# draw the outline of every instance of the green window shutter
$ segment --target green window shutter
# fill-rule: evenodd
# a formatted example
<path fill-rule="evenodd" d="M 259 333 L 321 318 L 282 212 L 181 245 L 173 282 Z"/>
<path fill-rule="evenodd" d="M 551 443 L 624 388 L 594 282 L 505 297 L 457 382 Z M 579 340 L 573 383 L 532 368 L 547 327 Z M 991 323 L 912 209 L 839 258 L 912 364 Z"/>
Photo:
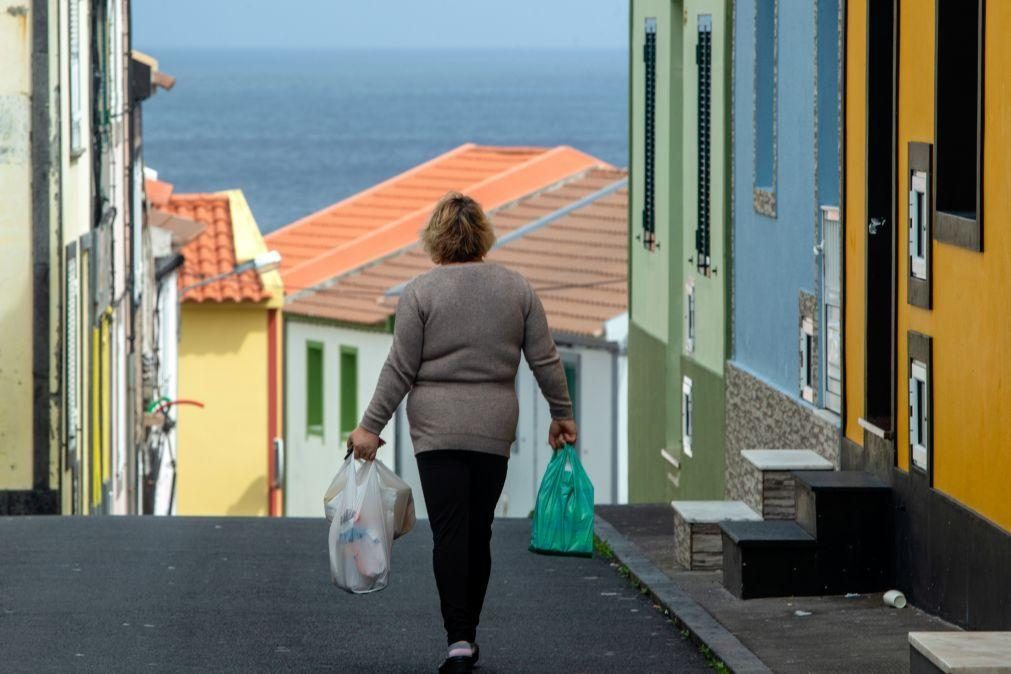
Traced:
<path fill-rule="evenodd" d="M 656 93 L 656 40 L 657 22 L 655 18 L 645 19 L 644 47 L 643 52 L 645 81 L 644 86 L 644 178 L 642 223 L 644 248 L 651 251 L 655 249 L 655 127 Z"/>
<path fill-rule="evenodd" d="M 577 422 L 578 396 L 578 382 L 577 365 L 570 361 L 563 361 L 564 370 L 568 389 L 573 411 L 573 417 Z"/>
<path fill-rule="evenodd" d="M 306 401 L 306 436 L 314 435 L 323 438 L 324 432 L 324 348 L 322 343 L 309 341 L 307 345 L 306 358 L 306 380 L 307 384 Z"/>
<path fill-rule="evenodd" d="M 698 83 L 697 92 L 697 201 L 696 256 L 697 268 L 699 272 L 708 275 L 711 261 L 710 252 L 711 152 L 711 105 L 712 71 L 712 15 L 699 15 L 698 20 L 698 38 L 696 53 Z"/>
<path fill-rule="evenodd" d="M 347 437 L 358 426 L 358 409 L 357 400 L 358 378 L 358 354 L 355 348 L 342 346 L 340 353 L 340 418 L 341 438 L 344 442 Z"/>

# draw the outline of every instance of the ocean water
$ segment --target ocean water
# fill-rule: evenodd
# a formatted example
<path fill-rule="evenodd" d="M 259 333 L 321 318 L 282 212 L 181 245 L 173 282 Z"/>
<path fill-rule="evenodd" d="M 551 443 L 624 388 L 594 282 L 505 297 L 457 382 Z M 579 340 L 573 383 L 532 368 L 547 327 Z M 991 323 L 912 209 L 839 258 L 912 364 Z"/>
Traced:
<path fill-rule="evenodd" d="M 236 50 L 154 50 L 162 70 L 178 77 L 174 90 L 161 91 L 144 105 L 145 162 L 180 191 L 214 191 L 241 187 L 262 230 L 267 233 L 465 142 L 501 145 L 571 145 L 618 166 L 627 165 L 627 53 L 621 50 L 493 51 Z"/>

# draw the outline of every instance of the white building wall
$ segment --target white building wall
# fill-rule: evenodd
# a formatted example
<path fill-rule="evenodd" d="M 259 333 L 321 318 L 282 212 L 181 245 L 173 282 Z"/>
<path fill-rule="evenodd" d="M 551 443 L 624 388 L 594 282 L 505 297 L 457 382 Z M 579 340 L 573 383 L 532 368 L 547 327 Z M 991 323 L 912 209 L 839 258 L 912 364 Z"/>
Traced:
<path fill-rule="evenodd" d="M 392 341 L 392 335 L 288 319 L 286 323 L 285 402 L 286 465 L 286 516 L 321 517 L 323 494 L 346 453 L 339 439 L 339 354 L 341 345 L 358 348 L 358 411 L 363 412 L 371 397 Z M 577 401 L 580 436 L 578 447 L 583 464 L 595 487 L 595 503 L 627 502 L 627 465 L 627 447 L 625 443 L 627 359 L 623 353 L 597 348 L 560 346 L 561 357 L 579 365 Z M 500 517 L 527 517 L 534 507 L 540 480 L 553 453 L 546 441 L 551 420 L 549 409 L 525 360 L 521 360 L 516 382 L 520 412 L 516 442 L 512 449 L 506 483 L 495 514 Z M 382 436 L 387 443 L 378 456 L 412 486 L 418 518 L 428 517 L 403 403 Z M 305 356 L 308 341 L 324 343 L 324 440 L 305 435 L 306 389 Z"/>
<path fill-rule="evenodd" d="M 360 416 L 369 402 L 392 342 L 392 334 L 286 319 L 284 379 L 285 383 L 285 417 L 284 424 L 286 455 L 285 494 L 285 514 L 289 516 L 319 517 L 323 515 L 323 495 L 333 476 L 343 462 L 346 450 L 340 439 L 340 346 L 355 347 L 358 351 L 358 395 L 357 406 Z M 306 434 L 306 350 L 310 340 L 324 344 L 324 438 Z M 388 443 L 379 451 L 379 458 L 389 466 L 394 467 L 396 421 L 392 420 L 381 436 Z"/>

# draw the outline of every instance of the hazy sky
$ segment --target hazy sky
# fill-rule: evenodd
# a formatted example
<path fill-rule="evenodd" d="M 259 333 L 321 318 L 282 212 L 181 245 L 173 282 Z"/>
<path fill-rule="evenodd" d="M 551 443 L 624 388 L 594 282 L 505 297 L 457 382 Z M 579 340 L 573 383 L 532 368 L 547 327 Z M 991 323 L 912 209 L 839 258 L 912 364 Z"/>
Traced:
<path fill-rule="evenodd" d="M 328 47 L 573 48 L 625 48 L 627 41 L 628 0 L 133 0 L 134 47 L 141 49 L 172 47 Z"/>

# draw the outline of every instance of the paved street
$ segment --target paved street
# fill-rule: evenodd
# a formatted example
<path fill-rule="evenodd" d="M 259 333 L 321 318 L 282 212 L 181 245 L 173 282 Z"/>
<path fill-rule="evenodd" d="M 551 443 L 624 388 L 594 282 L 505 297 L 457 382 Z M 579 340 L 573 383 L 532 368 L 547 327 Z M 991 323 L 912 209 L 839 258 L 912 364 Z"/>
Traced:
<path fill-rule="evenodd" d="M 327 524 L 324 520 L 95 518 L 0 518 L 0 669 L 5 671 L 304 670 L 391 672 L 432 672 L 443 654 L 444 642 L 430 560 L 431 538 L 426 520 L 395 545 L 392 585 L 380 594 L 349 596 L 330 585 L 326 547 Z M 530 521 L 514 519 L 495 523 L 494 571 L 480 635 L 483 672 L 690 672 L 706 670 L 704 661 L 687 641 L 603 560 L 536 556 L 526 551 Z"/>

